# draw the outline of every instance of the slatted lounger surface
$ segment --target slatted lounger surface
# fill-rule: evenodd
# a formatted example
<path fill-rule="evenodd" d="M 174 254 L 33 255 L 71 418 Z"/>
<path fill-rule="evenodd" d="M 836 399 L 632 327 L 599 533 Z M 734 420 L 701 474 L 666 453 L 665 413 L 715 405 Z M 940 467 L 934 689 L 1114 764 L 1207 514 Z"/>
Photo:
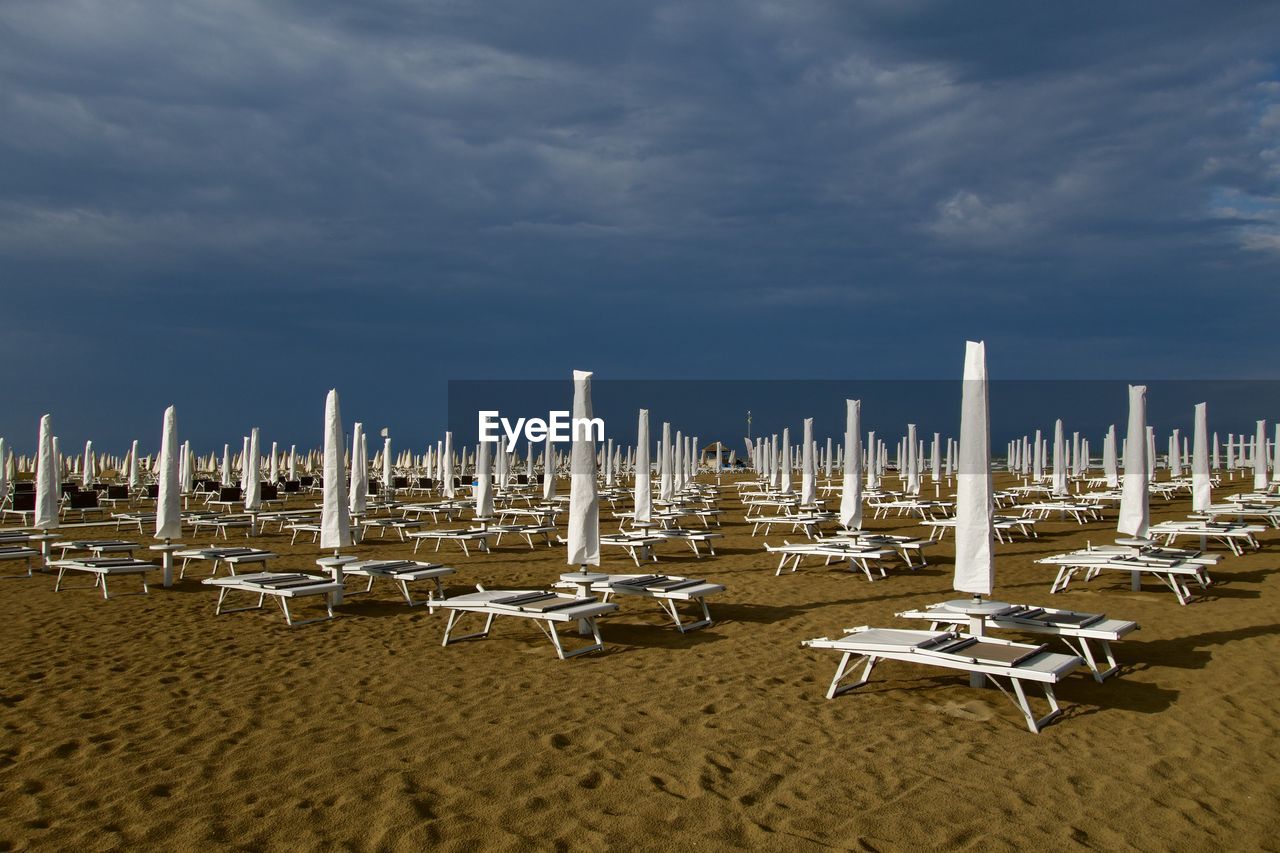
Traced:
<path fill-rule="evenodd" d="M 588 652 L 602 650 L 604 647 L 596 617 L 616 611 L 619 606 L 589 598 L 574 598 L 540 590 L 479 590 L 475 592 L 429 602 L 429 609 L 443 608 L 450 611 L 442 646 L 460 640 L 487 637 L 495 618 L 501 616 L 522 618 L 532 620 L 553 644 L 558 658 L 562 660 Z M 557 623 L 583 621 L 594 638 L 594 644 L 566 652 L 557 631 Z M 459 637 L 450 636 L 460 615 L 469 612 L 485 614 L 485 623 L 482 631 Z"/>
<path fill-rule="evenodd" d="M 673 620 L 678 630 L 683 633 L 709 626 L 713 623 L 705 598 L 726 591 L 723 585 L 702 580 L 659 575 L 610 574 L 606 580 L 592 584 L 591 591 L 602 593 L 603 600 L 607 602 L 612 594 L 630 595 L 654 599 Z M 678 601 L 691 602 L 701 606 L 701 619 L 689 624 L 683 623 L 676 606 Z M 561 581 L 554 586 L 560 589 L 573 589 L 577 586 L 571 581 Z"/>
<path fill-rule="evenodd" d="M 1201 558 L 1159 557 L 1143 555 L 1136 556 L 1104 551 L 1080 551 L 1039 559 L 1039 563 L 1058 566 L 1058 572 L 1050 590 L 1051 594 L 1063 592 L 1076 574 L 1083 573 L 1085 581 L 1092 580 L 1104 570 L 1112 570 L 1153 575 L 1173 591 L 1180 604 L 1185 605 L 1191 600 L 1191 592 L 1186 580 L 1193 580 L 1204 590 L 1212 582 L 1205 571 L 1208 564 Z"/>
<path fill-rule="evenodd" d="M 269 595 L 277 601 L 289 626 L 296 627 L 333 618 L 332 594 L 341 589 L 341 585 L 325 577 L 299 573 L 277 573 L 264 572 L 221 578 L 205 578 L 202 583 L 220 588 L 215 615 L 262 608 L 265 598 Z M 288 606 L 289 599 L 322 595 L 328 616 L 298 621 L 293 619 Z M 258 595 L 258 603 L 252 606 L 224 609 L 223 605 L 228 593 L 234 590 Z"/>
<path fill-rule="evenodd" d="M 11 577 L 33 577 L 32 558 L 40 556 L 40 551 L 21 545 L 11 544 L 0 545 L 0 561 L 24 560 L 26 564 L 26 571 L 24 575 L 16 575 Z"/>
<path fill-rule="evenodd" d="M 231 575 L 235 576 L 237 567 L 248 564 L 261 564 L 263 569 L 267 561 L 276 557 L 275 553 L 262 549 L 246 547 L 212 547 L 185 549 L 175 552 L 175 556 L 183 560 L 179 575 L 180 580 L 184 576 L 188 563 L 192 560 L 208 560 L 212 562 L 211 577 L 216 576 L 219 564 L 225 562 Z"/>
<path fill-rule="evenodd" d="M 1137 622 L 1108 618 L 1103 614 L 1095 614 L 1059 609 L 1010 604 L 1006 610 L 986 616 L 983 623 L 988 630 L 1020 631 L 1057 636 L 1075 653 L 1082 657 L 1099 683 L 1118 671 L 1118 665 L 1109 644 L 1140 628 Z M 970 617 L 948 607 L 946 603 L 938 603 L 919 610 L 906 611 L 896 614 L 901 618 L 930 620 L 930 630 L 935 630 L 944 625 L 966 625 Z M 1091 640 L 1100 644 L 1106 668 L 1101 669 L 1089 644 Z"/>
<path fill-rule="evenodd" d="M 150 592 L 146 580 L 146 572 L 161 569 L 157 564 L 129 557 L 121 558 L 96 558 L 62 559 L 53 561 L 50 566 L 59 570 L 55 586 L 55 592 L 61 591 L 63 579 L 67 571 L 85 572 L 95 576 L 93 587 L 101 589 L 104 600 L 110 598 L 107 582 L 109 576 L 135 574 L 140 576 L 143 594 Z"/>
<path fill-rule="evenodd" d="M 430 604 L 435 597 L 431 596 L 425 601 L 415 601 L 410 592 L 409 583 L 423 581 L 433 581 L 436 594 L 443 596 L 441 578 L 456 573 L 454 568 L 434 563 L 405 560 L 364 560 L 345 564 L 341 568 L 344 574 L 364 576 L 368 578 L 368 585 L 363 592 L 371 592 L 375 578 L 386 578 L 396 583 L 407 603 L 410 607 L 425 603 Z"/>
<path fill-rule="evenodd" d="M 896 660 L 980 674 L 991 680 L 1020 710 L 1030 731 L 1036 733 L 1062 713 L 1051 687 L 1083 663 L 1079 656 L 1047 652 L 1044 645 L 1031 645 L 987 637 L 977 638 L 955 632 L 871 628 L 865 627 L 846 629 L 845 635 L 835 640 L 824 637 L 802 642 L 806 647 L 842 651 L 842 657 L 826 695 L 828 699 L 866 684 L 876 663 L 881 660 Z M 1041 683 L 1050 711 L 1038 719 L 1032 711 L 1024 689 L 1024 682 Z M 867 662 L 858 681 L 841 685 L 851 663 Z M 1000 680 L 1008 681 L 1008 689 Z"/>

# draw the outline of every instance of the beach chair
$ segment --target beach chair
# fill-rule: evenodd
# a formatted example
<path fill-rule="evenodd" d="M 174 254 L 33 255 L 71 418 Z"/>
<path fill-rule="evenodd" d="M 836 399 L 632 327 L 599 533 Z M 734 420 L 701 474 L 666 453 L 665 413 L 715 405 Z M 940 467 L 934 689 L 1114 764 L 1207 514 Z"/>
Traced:
<path fill-rule="evenodd" d="M 40 556 L 40 551 L 33 549 L 22 544 L 7 543 L 0 545 L 0 560 L 5 562 L 19 560 L 25 561 L 27 571 L 22 575 L 4 576 L 13 578 L 22 577 L 29 578 L 33 576 L 32 558 Z"/>
<path fill-rule="evenodd" d="M 1081 657 L 1045 651 L 1046 646 L 1026 644 L 986 637 L 978 638 L 955 632 L 873 628 L 864 626 L 846 629 L 844 636 L 833 640 L 825 637 L 804 641 L 806 648 L 838 650 L 842 655 L 826 695 L 830 699 L 866 684 L 875 665 L 882 660 L 892 660 L 962 671 L 983 676 L 999 689 L 1021 712 L 1030 731 L 1036 733 L 1062 713 L 1052 687 L 1083 663 Z M 1023 682 L 1041 685 L 1050 711 L 1043 716 L 1033 714 Z M 842 684 L 851 666 L 864 662 L 865 666 L 857 682 Z"/>
<path fill-rule="evenodd" d="M 17 516 L 20 520 L 22 525 L 29 526 L 32 522 L 35 511 L 36 495 L 34 491 L 19 491 L 15 489 L 9 505 L 0 512 L 0 517 L 6 519 L 12 515 Z"/>
<path fill-rule="evenodd" d="M 101 516 L 106 512 L 106 508 L 100 505 L 98 493 L 94 491 L 77 491 L 68 493 L 60 507 L 60 514 L 64 517 L 77 513 L 82 523 L 89 514 Z"/>
<path fill-rule="evenodd" d="M 88 573 L 94 576 L 93 588 L 100 588 L 104 600 L 109 599 L 108 577 L 134 574 L 138 575 L 142 584 L 142 594 L 150 593 L 145 574 L 150 571 L 158 571 L 161 567 L 153 563 L 129 557 L 115 558 L 100 557 L 96 558 L 61 559 L 52 561 L 49 565 L 58 571 L 54 592 L 62 591 L 65 574 L 69 571 Z"/>
<path fill-rule="evenodd" d="M 1105 570 L 1124 571 L 1133 576 L 1151 575 L 1166 585 L 1174 593 L 1180 605 L 1187 605 L 1193 597 L 1187 581 L 1193 581 L 1204 590 L 1212 583 L 1205 569 L 1217 561 L 1215 557 L 1201 555 L 1191 556 L 1178 554 L 1140 553 L 1136 554 L 1108 549 L 1089 549 L 1038 559 L 1038 563 L 1056 566 L 1058 571 L 1050 590 L 1051 594 L 1063 592 L 1077 575 L 1081 575 L 1086 582 L 1092 580 Z"/>
<path fill-rule="evenodd" d="M 179 579 L 183 578 L 189 563 L 193 560 L 211 561 L 211 577 L 215 577 L 220 564 L 225 563 L 231 576 L 235 576 L 237 568 L 244 565 L 256 565 L 263 570 L 267 561 L 276 557 L 275 553 L 261 549 L 246 547 L 217 547 L 211 546 L 202 548 L 190 548 L 177 551 L 174 556 L 182 559 L 179 575 Z"/>
<path fill-rule="evenodd" d="M 442 643 L 443 647 L 461 640 L 486 638 L 496 617 L 513 617 L 531 620 L 550 640 L 560 661 L 590 652 L 603 650 L 604 646 L 597 621 L 597 617 L 618 610 L 618 605 L 589 598 L 576 598 L 538 590 L 503 590 L 487 591 L 478 586 L 476 591 L 427 603 L 432 613 L 439 607 L 450 611 Z M 581 622 L 592 635 L 594 642 L 582 648 L 565 650 L 557 629 L 558 623 Z M 451 635 L 462 614 L 477 613 L 485 616 L 484 628 L 479 632 L 457 637 Z"/>
<path fill-rule="evenodd" d="M 791 573 L 797 572 L 801 559 L 812 556 L 824 558 L 824 566 L 829 565 L 833 559 L 849 561 L 849 571 L 860 570 L 870 582 L 876 580 L 873 570 L 883 577 L 887 576 L 885 568 L 879 562 L 887 553 L 884 549 L 864 547 L 851 544 L 833 543 L 824 545 L 812 543 L 794 543 L 784 540 L 784 546 L 772 546 L 765 542 L 766 552 L 781 554 L 780 560 L 774 576 L 780 576 L 789 560 L 791 564 Z"/>
<path fill-rule="evenodd" d="M 363 593 L 371 592 L 375 579 L 383 578 L 394 582 L 398 587 L 407 604 L 411 607 L 432 602 L 436 595 L 443 597 L 442 578 L 455 573 L 456 569 L 440 564 L 407 560 L 365 560 L 345 564 L 340 568 L 344 574 L 368 577 L 368 584 Z M 427 600 L 415 600 L 411 595 L 409 584 L 424 581 L 433 582 L 435 595 L 429 594 Z"/>
<path fill-rule="evenodd" d="M 1110 644 L 1139 629 L 1138 622 L 1108 618 L 1104 615 L 1051 608 L 1011 604 L 1001 611 L 986 615 L 984 619 L 984 629 L 1015 631 L 1055 636 L 1061 639 L 1071 651 L 1083 659 L 1098 683 L 1119 671 L 1119 667 Z M 971 616 L 954 610 L 943 602 L 920 609 L 897 613 L 900 618 L 928 620 L 933 631 L 946 625 L 966 625 Z M 1105 666 L 1100 665 L 1089 642 L 1098 643 Z"/>
<path fill-rule="evenodd" d="M 726 590 L 723 585 L 696 579 L 659 575 L 609 574 L 607 579 L 593 583 L 590 588 L 592 592 L 602 593 L 602 600 L 608 602 L 613 595 L 628 595 L 649 598 L 655 601 L 664 612 L 672 618 L 678 630 L 683 633 L 710 626 L 712 619 L 706 599 Z M 700 607 L 701 618 L 691 623 L 682 622 L 676 602 L 688 602 Z M 561 581 L 553 586 L 560 589 L 574 589 L 577 585 L 570 581 Z"/>
<path fill-rule="evenodd" d="M 324 577 L 300 573 L 280 573 L 262 572 L 221 578 L 212 577 L 203 579 L 201 583 L 219 588 L 219 594 L 215 615 L 261 609 L 267 596 L 274 598 L 282 611 L 288 627 L 298 627 L 334 618 L 332 595 L 341 589 L 341 584 Z M 293 599 L 322 596 L 328 616 L 295 621 L 289 609 L 289 602 Z M 226 597 L 232 590 L 258 595 L 257 605 L 232 608 L 223 608 Z"/>

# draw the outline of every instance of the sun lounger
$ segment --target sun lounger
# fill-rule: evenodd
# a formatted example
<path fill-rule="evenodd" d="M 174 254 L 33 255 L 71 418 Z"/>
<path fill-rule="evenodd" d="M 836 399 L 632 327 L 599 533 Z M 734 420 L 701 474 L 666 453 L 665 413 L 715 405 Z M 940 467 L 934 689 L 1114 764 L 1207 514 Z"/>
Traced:
<path fill-rule="evenodd" d="M 120 540 L 74 540 L 54 543 L 53 547 L 59 548 L 62 553 L 62 558 L 65 560 L 69 551 L 88 551 L 93 557 L 100 557 L 107 553 L 131 555 L 141 546 L 136 543 Z"/>
<path fill-rule="evenodd" d="M 1077 574 L 1082 574 L 1085 581 L 1092 580 L 1104 570 L 1124 571 L 1132 574 L 1151 574 L 1172 590 L 1180 604 L 1185 605 L 1192 599 L 1187 580 L 1193 580 L 1204 590 L 1212 582 L 1207 574 L 1205 558 L 1169 557 L 1155 555 L 1123 553 L 1106 550 L 1085 550 L 1039 559 L 1039 563 L 1058 566 L 1058 571 L 1050 590 L 1051 594 L 1062 593 Z"/>
<path fill-rule="evenodd" d="M 1188 521 L 1168 521 L 1159 523 L 1150 527 L 1148 535 L 1152 537 L 1164 537 L 1166 545 L 1172 546 L 1178 537 L 1193 537 L 1204 543 L 1211 540 L 1225 545 L 1237 556 L 1243 555 L 1246 548 L 1256 550 L 1260 547 L 1255 535 L 1266 530 L 1265 526 L 1258 524 L 1215 522 L 1204 520 L 1190 520 Z"/>
<path fill-rule="evenodd" d="M 698 546 L 699 542 L 705 544 L 711 555 L 715 557 L 714 540 L 718 538 L 724 538 L 724 534 L 707 530 L 700 531 L 677 527 L 675 528 L 660 528 L 649 531 L 645 534 L 662 539 L 683 541 L 688 544 L 696 557 L 701 556 Z"/>
<path fill-rule="evenodd" d="M 725 586 L 703 580 L 660 575 L 610 574 L 607 579 L 591 584 L 591 591 L 601 593 L 606 603 L 613 594 L 639 596 L 653 599 L 673 620 L 678 630 L 684 633 L 711 625 L 712 621 L 706 598 L 724 591 Z M 683 623 L 676 606 L 676 602 L 693 602 L 700 606 L 702 618 L 692 623 Z M 571 581 L 561 581 L 554 586 L 560 589 L 573 589 L 577 586 Z"/>
<path fill-rule="evenodd" d="M 802 642 L 808 648 L 838 650 L 843 655 L 826 695 L 828 699 L 866 684 L 876 663 L 882 660 L 895 660 L 957 670 L 985 676 L 1012 701 L 1022 714 L 1030 731 L 1036 733 L 1062 713 L 1053 692 L 1053 685 L 1083 663 L 1079 656 L 1047 652 L 1044 645 L 1030 645 L 986 637 L 978 638 L 955 632 L 871 628 L 863 627 L 847 629 L 844 636 L 834 640 L 824 637 Z M 1030 708 L 1023 682 L 1041 684 L 1050 709 L 1048 714 L 1037 718 Z M 850 666 L 866 660 L 860 679 L 850 684 L 841 684 Z"/>
<path fill-rule="evenodd" d="M 5 544 L 0 546 L 0 561 L 24 560 L 26 564 L 26 571 L 24 575 L 5 577 L 25 577 L 29 578 L 33 576 L 32 558 L 40 556 L 40 551 L 18 544 Z"/>
<path fill-rule="evenodd" d="M 833 559 L 848 560 L 850 571 L 861 570 L 869 581 L 876 580 L 873 570 L 883 577 L 887 576 L 884 567 L 878 563 L 887 553 L 884 549 L 842 544 L 791 543 L 784 540 L 784 546 L 771 546 L 765 542 L 766 552 L 782 554 L 775 575 L 780 576 L 789 560 L 791 564 L 791 573 L 797 571 L 801 560 L 811 556 L 824 558 L 824 565 L 829 565 Z"/>
<path fill-rule="evenodd" d="M 201 583 L 218 587 L 219 595 L 215 615 L 257 609 L 261 609 L 267 596 L 273 597 L 279 605 L 289 626 L 296 627 L 334 618 L 332 594 L 341 589 L 341 585 L 325 577 L 299 573 L 277 573 L 264 572 L 221 578 L 206 578 Z M 297 621 L 293 620 L 288 603 L 292 599 L 313 596 L 322 596 L 328 616 Z M 223 605 L 228 593 L 234 590 L 258 595 L 257 605 L 227 609 Z"/>
<path fill-rule="evenodd" d="M 436 544 L 434 550 L 438 551 L 442 541 L 453 541 L 459 544 L 465 555 L 469 556 L 468 543 L 479 543 L 480 550 L 487 553 L 490 549 L 488 538 L 496 535 L 495 531 L 487 529 L 469 529 L 424 530 L 407 534 L 407 538 L 415 540 L 413 552 L 417 553 L 420 546 L 424 541 L 434 540 Z"/>
<path fill-rule="evenodd" d="M 199 536 L 203 528 L 214 528 L 215 536 L 219 535 L 224 539 L 228 539 L 228 530 L 244 528 L 246 537 L 253 535 L 254 521 L 250 515 L 219 515 L 194 517 L 191 521 L 194 535 Z"/>
<path fill-rule="evenodd" d="M 638 568 L 641 560 L 657 562 L 657 557 L 653 554 L 652 546 L 664 542 L 662 538 L 650 533 L 628 532 L 621 532 L 612 534 L 602 534 L 599 540 L 601 546 L 619 547 L 626 550 Z M 567 541 L 562 537 L 557 537 L 562 544 Z"/>
<path fill-rule="evenodd" d="M 267 561 L 276 557 L 275 553 L 262 549 L 246 547 L 210 547 L 202 548 L 190 548 L 175 552 L 175 556 L 183 560 L 179 575 L 180 579 L 184 577 L 186 568 L 191 560 L 207 560 L 212 562 L 211 578 L 216 575 L 220 563 L 226 563 L 231 575 L 235 576 L 237 567 L 250 564 L 260 564 L 260 569 L 264 569 Z"/>
<path fill-rule="evenodd" d="M 456 569 L 440 564 L 406 560 L 367 560 L 343 564 L 341 568 L 344 574 L 368 577 L 368 584 L 364 592 L 370 592 L 376 579 L 385 578 L 397 584 L 407 604 L 411 607 L 421 604 L 430 604 L 434 598 L 431 594 L 427 600 L 414 601 L 408 584 L 421 581 L 433 581 L 435 594 L 443 596 L 442 578 L 455 573 Z"/>
<path fill-rule="evenodd" d="M 530 619 L 549 638 L 560 660 L 589 652 L 603 650 L 604 646 L 596 617 L 618 610 L 617 604 L 601 602 L 593 598 L 575 598 L 537 590 L 500 590 L 488 591 L 478 588 L 477 591 L 444 599 L 438 599 L 428 604 L 433 613 L 436 608 L 448 609 L 449 615 L 442 644 L 446 646 L 459 640 L 484 638 L 488 636 L 494 619 L 500 616 Z M 594 638 L 594 644 L 566 652 L 557 629 L 557 623 L 582 621 Z M 463 613 L 477 613 L 486 616 L 483 631 L 459 637 L 452 637 L 452 631 Z"/>
<path fill-rule="evenodd" d="M 142 583 L 142 594 L 149 593 L 146 577 L 146 572 L 158 570 L 162 567 L 153 563 L 128 557 L 94 558 L 62 559 L 52 561 L 49 566 L 58 570 L 55 592 L 61 591 L 63 579 L 67 571 L 83 572 L 96 576 L 92 587 L 101 589 L 104 600 L 110 598 L 107 581 L 108 577 L 132 574 L 138 575 Z"/>
<path fill-rule="evenodd" d="M 1097 681 L 1101 682 L 1120 669 L 1109 644 L 1140 628 L 1136 622 L 1108 618 L 1103 614 L 1080 613 L 1076 611 L 1020 605 L 1009 605 L 1006 610 L 986 616 L 983 623 L 987 630 L 1008 630 L 1057 636 L 1076 654 L 1082 657 Z M 919 610 L 906 611 L 896 614 L 901 618 L 930 620 L 930 630 L 937 630 L 944 625 L 966 625 L 970 619 L 968 615 L 949 608 L 946 603 L 938 603 Z M 1106 667 L 1102 670 L 1089 644 L 1091 640 L 1099 644 Z"/>

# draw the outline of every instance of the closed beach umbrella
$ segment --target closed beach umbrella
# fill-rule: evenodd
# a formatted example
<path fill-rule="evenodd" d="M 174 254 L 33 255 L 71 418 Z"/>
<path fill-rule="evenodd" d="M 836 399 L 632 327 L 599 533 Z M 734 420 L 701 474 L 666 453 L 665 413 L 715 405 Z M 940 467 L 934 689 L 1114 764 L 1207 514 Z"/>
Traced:
<path fill-rule="evenodd" d="M 158 482 L 159 489 L 157 502 L 155 538 L 168 541 L 181 537 L 179 458 L 180 454 L 177 437 L 176 410 L 174 406 L 169 406 L 164 413 L 159 463 Z"/>
<path fill-rule="evenodd" d="M 225 487 L 232 485 L 231 460 L 229 448 L 229 444 L 224 444 L 224 448 L 221 466 L 221 485 Z"/>
<path fill-rule="evenodd" d="M 1124 464 L 1123 489 L 1117 531 L 1138 538 L 1146 538 L 1149 524 L 1149 503 L 1146 426 L 1146 386 L 1132 384 L 1129 388 L 1129 417 Z"/>
<path fill-rule="evenodd" d="M 243 465 L 245 485 L 244 490 L 244 506 L 247 511 L 258 511 L 261 507 L 261 485 L 259 460 L 260 456 L 259 428 L 253 427 L 249 439 L 247 455 Z"/>
<path fill-rule="evenodd" d="M 956 551 L 953 588 L 976 596 L 990 595 L 994 584 L 993 535 L 993 494 L 990 464 L 989 412 L 984 342 L 967 342 L 964 372 L 956 500 Z"/>
<path fill-rule="evenodd" d="M 136 439 L 132 441 L 128 465 L 128 484 L 131 491 L 139 486 L 138 442 Z"/>
<path fill-rule="evenodd" d="M 352 539 L 344 467 L 343 428 L 338 394 L 334 388 L 326 396 L 323 459 L 323 491 L 320 548 L 336 550 L 352 545 Z"/>
<path fill-rule="evenodd" d="M 34 511 L 34 526 L 38 529 L 47 531 L 59 527 L 58 511 L 59 485 L 54 452 L 51 415 L 46 414 L 41 417 L 39 426 L 38 447 L 36 465 L 36 499 Z"/>
<path fill-rule="evenodd" d="M 791 456 L 791 451 L 789 427 L 783 429 L 781 449 L 781 490 L 785 493 L 791 493 L 792 489 L 792 473 L 793 464 Z"/>
<path fill-rule="evenodd" d="M 278 447 L 277 442 L 273 441 L 271 447 L 269 470 L 269 482 L 273 484 L 279 482 L 279 464 Z"/>
<path fill-rule="evenodd" d="M 548 503 L 552 501 L 556 494 L 556 470 L 554 446 L 549 433 L 545 441 L 543 456 L 543 500 Z"/>
<path fill-rule="evenodd" d="M 665 502 L 672 500 L 674 493 L 674 485 L 672 469 L 670 423 L 664 422 L 660 449 L 659 468 L 659 498 Z"/>
<path fill-rule="evenodd" d="M 1067 491 L 1067 472 L 1066 468 L 1063 425 L 1061 419 L 1056 419 L 1052 451 L 1053 457 L 1052 487 L 1054 495 L 1065 495 Z"/>
<path fill-rule="evenodd" d="M 862 520 L 861 472 L 862 456 L 860 429 L 860 400 L 846 400 L 846 425 L 843 448 L 843 479 L 839 512 L 841 524 L 847 529 L 860 529 Z"/>
<path fill-rule="evenodd" d="M 1103 464 L 1107 488 L 1117 488 L 1120 484 L 1118 468 L 1115 425 L 1111 424 L 1104 439 L 1103 454 Z"/>
<path fill-rule="evenodd" d="M 1208 454 L 1207 421 L 1207 402 L 1195 405 L 1195 417 L 1193 438 L 1192 481 L 1192 512 L 1203 512 L 1208 510 L 1211 502 L 1210 462 Z"/>
<path fill-rule="evenodd" d="M 480 441 L 477 449 L 475 499 L 475 517 L 479 519 L 486 519 L 492 517 L 493 511 L 493 487 L 491 469 L 491 455 L 493 447 L 493 443 L 486 441 Z M 503 454 L 499 443 L 499 455 Z"/>
<path fill-rule="evenodd" d="M 353 428 L 350 469 L 349 506 L 350 513 L 354 515 L 364 513 L 367 506 L 367 470 L 364 460 L 364 439 L 363 426 L 362 422 L 356 422 Z"/>
<path fill-rule="evenodd" d="M 82 476 L 82 484 L 85 489 L 89 488 L 94 478 L 94 460 L 91 440 L 86 440 L 81 472 Z"/>
<path fill-rule="evenodd" d="M 634 498 L 635 503 L 634 520 L 637 524 L 649 524 L 652 519 L 651 485 L 649 455 L 649 410 L 639 409 L 636 452 Z"/>
<path fill-rule="evenodd" d="M 813 418 L 806 418 L 803 422 L 802 475 L 800 503 L 805 506 L 813 506 L 816 502 L 816 475 L 814 453 L 814 444 L 812 438 Z"/>
<path fill-rule="evenodd" d="M 1258 420 L 1256 424 L 1256 432 L 1253 450 L 1254 490 L 1265 491 L 1268 487 L 1267 457 L 1266 446 L 1266 420 Z"/>
<path fill-rule="evenodd" d="M 574 429 L 570 462 L 570 500 L 568 526 L 567 563 L 583 567 L 600 564 L 599 516 L 594 445 L 589 429 Z M 585 423 L 592 418 L 591 385 L 592 372 L 574 370 L 573 418 L 575 423 Z"/>
<path fill-rule="evenodd" d="M 442 473 L 443 493 L 446 498 L 450 499 L 454 498 L 456 494 L 453 483 L 454 478 L 453 465 L 454 461 L 452 443 L 452 432 L 446 431 L 444 439 L 442 461 Z"/>

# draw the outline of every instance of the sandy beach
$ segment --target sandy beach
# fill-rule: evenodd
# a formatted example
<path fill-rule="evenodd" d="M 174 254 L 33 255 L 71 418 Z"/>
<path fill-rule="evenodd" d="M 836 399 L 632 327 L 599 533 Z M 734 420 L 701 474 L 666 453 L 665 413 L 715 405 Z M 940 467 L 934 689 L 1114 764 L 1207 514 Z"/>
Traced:
<path fill-rule="evenodd" d="M 601 622 L 607 651 L 560 662 L 541 633 L 521 620 L 498 620 L 489 639 L 440 647 L 446 615 L 404 606 L 390 585 L 347 599 L 335 621 L 289 630 L 276 609 L 214 616 L 215 593 L 195 576 L 142 597 L 130 578 L 119 582 L 109 602 L 84 586 L 54 594 L 52 575 L 5 581 L 0 591 L 4 742 L 0 768 L 0 846 L 4 849 L 476 849 L 982 849 L 1273 850 L 1280 828 L 1280 746 L 1274 688 L 1280 673 L 1274 531 L 1264 535 L 1262 551 L 1221 560 L 1209 593 L 1185 608 L 1153 581 L 1135 594 L 1118 573 L 1049 598 L 1052 570 L 1036 558 L 1114 537 L 1114 523 L 1042 522 L 1040 539 L 998 546 L 998 597 L 1133 618 L 1142 629 L 1116 646 L 1124 673 L 1098 685 L 1082 669 L 1057 689 L 1066 714 L 1038 736 L 1028 733 L 1013 706 L 997 691 L 971 689 L 962 675 L 886 662 L 867 686 L 831 701 L 823 697 L 838 655 L 800 647 L 800 641 L 861 624 L 908 627 L 894 612 L 951 597 L 951 539 L 929 550 L 929 566 L 872 583 L 841 568 L 809 565 L 779 578 L 725 479 L 720 555 L 698 559 L 676 542 L 660 547 L 657 570 L 718 581 L 729 589 L 711 604 L 715 625 L 681 636 L 651 602 L 629 599 Z M 546 586 L 564 569 L 564 549 L 505 541 L 492 554 L 467 557 L 447 542 L 438 557 L 458 569 L 446 589 Z M 253 541 L 280 554 L 272 569 L 312 570 L 317 548 L 272 532 Z M 412 546 L 374 537 L 354 550 L 363 557 L 404 557 Z M 1153 521 L 1186 516 L 1186 497 L 1152 504 Z M 870 529 L 924 532 L 910 518 L 868 520 Z M 632 568 L 620 551 L 605 548 L 605 570 Z M 70 536 L 118 535 L 102 527 L 65 531 Z"/>

